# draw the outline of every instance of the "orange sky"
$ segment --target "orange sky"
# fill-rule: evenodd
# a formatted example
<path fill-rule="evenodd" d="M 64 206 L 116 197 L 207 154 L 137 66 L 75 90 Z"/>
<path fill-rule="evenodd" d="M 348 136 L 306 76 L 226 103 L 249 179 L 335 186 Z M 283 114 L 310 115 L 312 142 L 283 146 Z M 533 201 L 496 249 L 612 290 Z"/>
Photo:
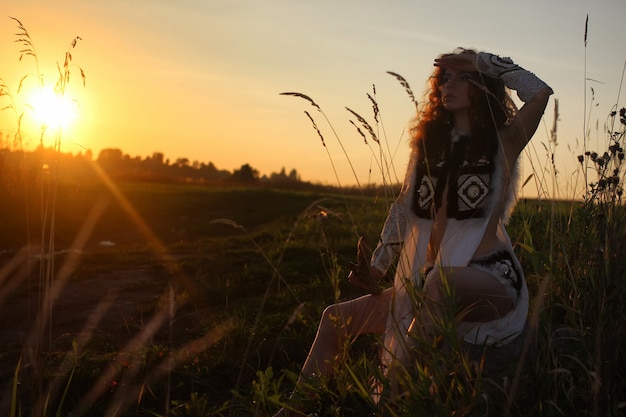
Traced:
<path fill-rule="evenodd" d="M 171 160 L 181 157 L 213 163 L 220 169 L 234 170 L 247 162 L 263 174 L 296 168 L 304 180 L 338 184 L 329 157 L 335 165 L 340 184 L 354 184 L 355 179 L 347 160 L 325 119 L 303 100 L 278 95 L 286 90 L 306 93 L 322 106 L 344 146 L 361 184 L 381 180 L 376 163 L 377 151 L 365 145 L 350 123 L 346 105 L 374 123 L 367 94 L 375 83 L 383 122 L 378 132 L 388 140 L 398 175 L 402 176 L 408 154 L 407 138 L 402 134 L 414 110 L 402 87 L 386 71 L 402 73 L 420 99 L 435 56 L 461 45 L 510 56 L 545 79 L 554 89 L 560 105 L 558 163 L 562 178 L 571 179 L 575 156 L 581 149 L 585 103 L 585 52 L 587 63 L 587 87 L 593 87 L 597 104 L 589 118 L 594 132 L 597 119 L 601 130 L 611 106 L 615 103 L 626 54 L 621 35 L 626 2 L 618 0 L 592 2 L 559 0 L 447 2 L 372 1 L 212 0 L 148 0 L 93 2 L 74 0 L 4 0 L 4 15 L 17 17 L 24 23 L 34 42 L 46 85 L 56 83 L 56 68 L 74 36 L 82 37 L 73 53 L 73 77 L 68 91 L 78 104 L 78 119 L 63 131 L 63 151 L 75 153 L 90 148 L 96 157 L 101 148 L 119 148 L 132 156 L 145 157 L 158 150 Z M 26 56 L 20 63 L 15 23 L 7 17 L 0 24 L 0 76 L 15 94 L 21 76 L 36 73 L 34 61 Z M 544 147 L 553 118 L 551 101 L 543 124 L 529 146 L 523 176 L 542 171 L 546 160 Z M 15 117 L 0 113 L 0 128 L 6 140 L 15 130 Z M 303 111 L 310 111 L 326 138 L 325 150 Z M 25 125 L 25 143 L 35 145 L 39 142 L 37 130 L 28 133 Z M 587 51 L 583 43 L 585 15 L 590 17 Z M 83 89 L 77 67 L 84 69 L 88 81 Z"/>

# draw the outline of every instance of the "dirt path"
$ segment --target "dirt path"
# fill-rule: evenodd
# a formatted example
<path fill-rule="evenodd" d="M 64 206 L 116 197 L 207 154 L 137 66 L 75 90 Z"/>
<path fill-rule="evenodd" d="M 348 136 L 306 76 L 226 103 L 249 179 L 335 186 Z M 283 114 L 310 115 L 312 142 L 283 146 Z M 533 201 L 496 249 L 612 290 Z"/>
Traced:
<path fill-rule="evenodd" d="M 45 328 L 44 345 L 52 351 L 64 351 L 71 348 L 72 341 L 82 333 L 114 345 L 119 345 L 130 339 L 150 316 L 151 312 L 168 285 L 168 278 L 162 269 L 149 266 L 95 274 L 91 276 L 77 277 L 69 280 L 51 311 L 51 326 Z M 20 353 L 32 333 L 36 323 L 37 295 L 29 295 L 27 291 L 17 291 L 0 303 L 0 381 L 10 378 L 15 369 Z M 35 338 L 40 337 L 39 332 L 34 332 Z"/>

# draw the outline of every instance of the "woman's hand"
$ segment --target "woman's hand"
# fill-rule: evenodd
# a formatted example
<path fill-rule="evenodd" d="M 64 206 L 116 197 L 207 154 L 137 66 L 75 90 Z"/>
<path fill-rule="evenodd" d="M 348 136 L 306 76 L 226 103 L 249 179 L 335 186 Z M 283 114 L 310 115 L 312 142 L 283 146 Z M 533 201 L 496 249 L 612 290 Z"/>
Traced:
<path fill-rule="evenodd" d="M 441 68 L 445 69 L 450 68 L 458 71 L 469 72 L 474 72 L 478 71 L 476 64 L 476 54 L 471 52 L 462 52 L 458 54 L 445 55 L 435 59 L 434 65 Z"/>
<path fill-rule="evenodd" d="M 350 284 L 360 288 L 371 294 L 377 295 L 383 291 L 378 281 L 382 278 L 382 273 L 375 268 L 367 266 L 367 270 L 360 268 L 358 264 L 350 262 L 351 270 L 348 276 L 348 281 Z"/>
<path fill-rule="evenodd" d="M 382 291 L 379 282 L 383 274 L 377 269 L 370 266 L 371 251 L 363 237 L 360 237 L 357 246 L 357 263 L 350 263 L 350 272 L 348 276 L 348 282 L 353 285 L 363 289 L 369 293 L 374 294 L 380 294 Z"/>

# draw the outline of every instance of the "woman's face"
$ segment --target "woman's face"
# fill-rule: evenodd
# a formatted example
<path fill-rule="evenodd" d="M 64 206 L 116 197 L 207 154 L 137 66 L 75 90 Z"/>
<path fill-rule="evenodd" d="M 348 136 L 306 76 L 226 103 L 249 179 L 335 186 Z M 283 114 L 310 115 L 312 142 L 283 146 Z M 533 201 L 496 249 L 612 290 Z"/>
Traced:
<path fill-rule="evenodd" d="M 443 105 L 446 110 L 452 113 L 469 110 L 471 104 L 470 99 L 470 86 L 473 73 L 460 71 L 448 68 L 444 70 L 439 89 Z"/>

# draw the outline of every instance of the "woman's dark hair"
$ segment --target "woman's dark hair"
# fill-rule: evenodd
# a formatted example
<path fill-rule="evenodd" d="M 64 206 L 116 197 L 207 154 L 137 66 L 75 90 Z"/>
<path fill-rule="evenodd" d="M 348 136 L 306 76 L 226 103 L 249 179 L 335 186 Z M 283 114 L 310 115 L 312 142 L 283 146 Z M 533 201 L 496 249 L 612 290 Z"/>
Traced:
<path fill-rule="evenodd" d="M 509 123 L 517 111 L 515 106 L 508 93 L 502 80 L 497 78 L 492 78 L 476 72 L 472 74 L 471 83 L 469 92 L 471 105 L 469 112 L 472 133 L 468 155 L 469 159 L 477 159 L 483 156 L 492 155 L 497 145 L 497 132 Z M 417 148 L 420 159 L 427 159 L 433 162 L 439 160 L 442 156 L 453 126 L 451 114 L 444 108 L 440 90 L 446 70 L 437 66 L 428 81 L 429 85 L 425 93 L 425 99 L 421 109 L 413 121 L 410 131 L 412 144 Z M 458 48 L 453 53 L 441 55 L 446 56 L 462 53 L 477 53 L 472 50 Z"/>

